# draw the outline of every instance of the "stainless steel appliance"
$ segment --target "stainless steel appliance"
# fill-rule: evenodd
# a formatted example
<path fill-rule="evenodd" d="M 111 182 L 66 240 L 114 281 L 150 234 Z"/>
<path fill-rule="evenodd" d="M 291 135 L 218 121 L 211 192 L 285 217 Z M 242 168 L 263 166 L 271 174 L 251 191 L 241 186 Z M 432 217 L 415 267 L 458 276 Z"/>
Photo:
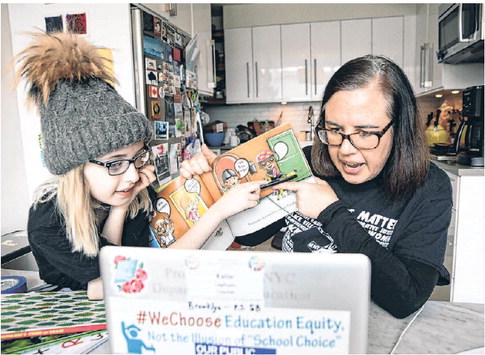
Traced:
<path fill-rule="evenodd" d="M 439 26 L 439 49 L 437 53 L 438 61 L 451 64 L 483 62 L 484 35 L 482 27 L 482 15 L 483 5 L 480 3 L 462 3 L 458 4 L 442 4 L 439 8 L 439 16 L 438 20 Z"/>
<path fill-rule="evenodd" d="M 462 111 L 464 119 L 460 125 L 455 138 L 455 150 L 457 153 L 457 164 L 473 166 L 484 166 L 484 117 L 483 113 L 484 109 L 484 85 L 467 88 L 463 92 L 463 109 Z"/>

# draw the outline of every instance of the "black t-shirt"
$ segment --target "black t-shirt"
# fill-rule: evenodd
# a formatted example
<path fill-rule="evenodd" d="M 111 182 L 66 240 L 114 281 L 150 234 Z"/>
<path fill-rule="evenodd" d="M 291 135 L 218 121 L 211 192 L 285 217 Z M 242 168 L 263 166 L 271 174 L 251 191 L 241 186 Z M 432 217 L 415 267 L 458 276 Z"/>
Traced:
<path fill-rule="evenodd" d="M 311 219 L 296 212 L 258 232 L 236 238 L 237 242 L 244 245 L 256 245 L 270 237 L 283 226 L 287 227 L 283 240 L 282 249 L 288 252 L 329 252 L 362 253 L 370 258 L 372 265 L 372 274 L 371 295 L 376 302 L 397 317 L 404 317 L 416 310 L 427 300 L 436 284 L 449 284 L 450 276 L 443 263 L 446 246 L 447 230 L 451 219 L 452 199 L 451 184 L 446 173 L 431 163 L 425 184 L 419 188 L 411 195 L 392 202 L 387 198 L 381 175 L 363 184 L 349 184 L 342 177 L 326 178 L 316 175 L 329 183 L 340 199 L 322 211 L 317 219 Z M 311 147 L 306 147 L 304 152 L 311 166 Z"/>
<path fill-rule="evenodd" d="M 39 275 L 41 279 L 50 284 L 69 288 L 73 290 L 87 289 L 87 283 L 100 276 L 98 256 L 89 257 L 81 252 L 72 251 L 72 246 L 67 238 L 64 218 L 59 212 L 56 206 L 58 200 L 54 198 L 46 202 L 37 204 L 36 208 L 31 207 L 29 212 L 28 227 L 28 237 L 31 248 L 39 268 Z M 133 246 L 148 247 L 150 238 L 149 229 L 149 218 L 145 212 L 141 212 L 132 219 L 128 218 L 125 222 L 122 235 L 122 246 Z M 104 220 L 98 231 L 100 248 L 111 244 L 100 233 L 104 225 Z"/>

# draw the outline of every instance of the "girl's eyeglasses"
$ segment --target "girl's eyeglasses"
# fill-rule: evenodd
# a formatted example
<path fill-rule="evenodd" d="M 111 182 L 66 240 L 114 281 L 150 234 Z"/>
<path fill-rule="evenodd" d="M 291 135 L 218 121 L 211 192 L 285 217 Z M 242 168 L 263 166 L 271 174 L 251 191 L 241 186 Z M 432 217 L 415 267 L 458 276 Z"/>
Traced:
<path fill-rule="evenodd" d="M 95 159 L 89 160 L 89 162 L 106 167 L 110 176 L 117 176 L 122 174 L 126 172 L 131 164 L 133 163 L 136 169 L 140 169 L 147 165 L 150 161 L 151 149 L 145 144 L 144 150 L 135 156 L 131 159 L 123 159 L 115 160 L 107 162 L 102 162 Z"/>

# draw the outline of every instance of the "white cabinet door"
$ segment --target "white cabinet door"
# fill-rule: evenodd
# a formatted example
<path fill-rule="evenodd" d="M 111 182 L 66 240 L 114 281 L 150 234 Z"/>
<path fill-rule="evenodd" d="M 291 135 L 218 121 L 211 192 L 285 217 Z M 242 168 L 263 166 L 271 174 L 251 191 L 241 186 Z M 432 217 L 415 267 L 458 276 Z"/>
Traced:
<path fill-rule="evenodd" d="M 311 65 L 312 69 L 311 81 L 312 85 L 311 90 L 313 101 L 320 101 L 323 97 L 324 90 L 331 76 L 338 70 L 341 65 L 341 50 L 340 21 L 328 21 L 330 22 L 311 23 L 311 49 L 312 61 Z"/>
<path fill-rule="evenodd" d="M 311 65 L 310 48 L 310 25 L 306 23 L 304 24 L 281 25 L 281 32 L 282 74 L 282 96 L 284 101 L 307 101 L 311 99 L 311 84 L 310 69 Z"/>
<path fill-rule="evenodd" d="M 438 26 L 439 4 L 429 4 L 429 12 L 427 28 L 428 28 L 428 42 L 432 44 L 432 75 L 431 79 L 432 81 L 430 90 L 437 89 L 443 85 L 443 64 L 438 62 L 437 57 L 435 53 L 439 50 L 438 33 Z"/>
<path fill-rule="evenodd" d="M 253 82 L 252 45 L 252 32 L 251 28 L 239 28 L 235 29 L 226 29 L 224 38 L 226 77 L 226 103 L 232 103 L 250 102 L 254 99 Z"/>
<path fill-rule="evenodd" d="M 372 54 L 379 55 L 383 55 L 389 58 L 402 68 L 403 68 L 403 51 L 404 43 L 403 45 L 404 33 L 404 20 L 402 16 L 397 17 L 377 18 L 372 19 Z"/>
<path fill-rule="evenodd" d="M 200 52 L 197 67 L 198 87 L 199 93 L 212 96 L 215 85 L 214 70 L 215 59 L 214 54 L 214 43 L 212 39 L 211 28 L 211 9 L 209 4 L 193 4 L 192 8 L 193 14 L 193 35 L 198 34 L 197 47 Z"/>
<path fill-rule="evenodd" d="M 341 21 L 342 39 L 342 64 L 343 64 L 352 59 L 372 53 L 371 42 L 371 19 L 361 19 L 357 20 L 347 20 Z"/>
<path fill-rule="evenodd" d="M 215 86 L 214 69 L 214 42 L 211 38 L 211 32 L 200 32 L 196 35 L 198 36 L 197 43 L 197 48 L 199 49 L 200 53 L 198 60 L 197 69 L 198 91 L 202 94 L 213 96 L 213 90 Z"/>
<path fill-rule="evenodd" d="M 253 39 L 253 53 L 254 75 L 254 102 L 276 102 L 282 100 L 281 49 L 281 25 L 274 26 L 252 27 Z"/>
<path fill-rule="evenodd" d="M 453 277 L 451 296 L 451 302 L 483 303 L 485 295 L 484 279 L 485 275 L 484 269 L 485 265 L 484 259 L 485 251 L 485 212 L 484 199 L 485 193 L 483 175 L 481 176 L 460 176 L 458 179 L 458 191 L 457 195 L 458 201 L 456 209 L 457 216 L 455 228 Z"/>

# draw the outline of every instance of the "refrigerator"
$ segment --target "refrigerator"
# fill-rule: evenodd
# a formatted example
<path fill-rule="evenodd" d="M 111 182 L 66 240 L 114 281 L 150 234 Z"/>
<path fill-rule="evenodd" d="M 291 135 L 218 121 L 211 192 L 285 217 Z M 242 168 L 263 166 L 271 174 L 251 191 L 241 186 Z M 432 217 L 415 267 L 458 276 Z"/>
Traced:
<path fill-rule="evenodd" d="M 191 127 L 182 127 L 183 120 L 179 121 L 172 120 L 170 125 L 163 124 L 168 109 L 169 118 L 176 114 L 180 117 L 180 108 L 177 104 L 176 113 L 173 106 L 163 105 L 160 97 L 159 117 L 150 117 L 152 112 L 147 110 L 147 106 L 151 110 L 154 99 L 150 97 L 150 88 L 154 92 L 149 86 L 162 87 L 162 79 L 159 85 L 151 85 L 146 81 L 147 63 L 146 58 L 154 57 L 145 53 L 147 45 L 145 42 L 148 37 L 154 38 L 154 30 L 167 28 L 174 42 L 172 46 L 176 51 L 172 50 L 172 62 L 174 54 L 180 62 L 179 69 L 185 56 L 185 47 L 190 41 L 191 37 L 162 17 L 140 5 L 135 5 L 128 3 L 120 4 L 44 3 L 14 4 L 7 4 L 10 29 L 12 55 L 18 53 L 30 44 L 30 37 L 26 32 L 45 30 L 60 25 L 65 29 L 73 23 L 72 19 L 78 20 L 79 26 L 75 30 L 96 46 L 110 48 L 113 61 L 113 70 L 118 83 L 115 88 L 124 99 L 148 116 L 152 123 L 159 122 L 158 127 L 167 128 L 166 137 L 159 136 L 152 142 L 153 147 L 161 144 L 167 149 L 163 154 L 170 154 L 171 149 L 177 152 L 175 161 L 160 162 L 158 169 L 167 169 L 172 172 L 163 179 L 171 178 L 182 158 L 182 144 L 194 138 L 189 136 L 198 134 Z M 2 132 L 18 136 L 22 146 L 25 170 L 26 190 L 29 197 L 33 196 L 35 189 L 51 176 L 43 163 L 40 119 L 35 109 L 28 109 L 25 104 L 26 94 L 25 85 L 21 82 L 16 89 L 19 126 L 18 131 Z M 197 102 L 196 87 L 197 77 L 190 77 L 192 90 L 185 91 L 185 81 L 176 84 L 184 85 L 184 91 L 164 92 L 164 96 L 173 100 L 174 96 L 190 97 L 189 104 L 194 106 Z M 149 17 L 161 20 L 151 31 L 147 30 L 147 21 Z M 196 125 L 194 107 L 190 107 L 184 116 Z M 156 147 L 153 152 L 160 152 L 160 147 Z M 2 156 L 10 153 L 3 151 Z M 176 131 L 177 122 L 180 130 Z M 182 109 L 182 119 L 184 114 Z"/>

